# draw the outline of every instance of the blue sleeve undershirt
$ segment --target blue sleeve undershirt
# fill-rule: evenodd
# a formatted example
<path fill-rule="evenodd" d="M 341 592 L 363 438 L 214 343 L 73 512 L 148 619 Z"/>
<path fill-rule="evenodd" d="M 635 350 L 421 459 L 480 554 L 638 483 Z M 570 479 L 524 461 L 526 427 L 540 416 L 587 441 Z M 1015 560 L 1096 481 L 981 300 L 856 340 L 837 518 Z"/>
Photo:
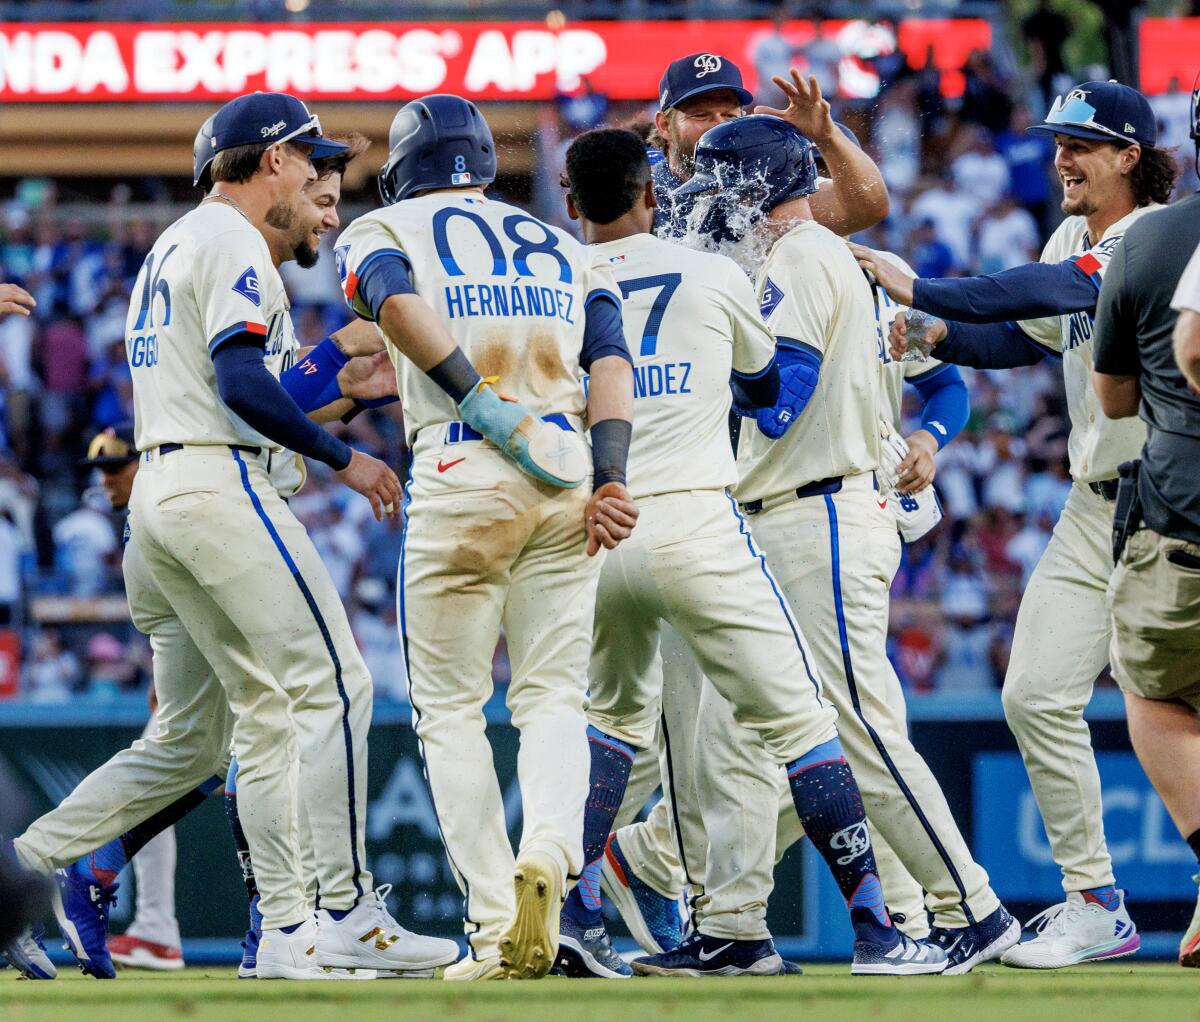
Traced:
<path fill-rule="evenodd" d="M 983 324 L 958 323 L 949 320 L 947 337 L 935 348 L 936 357 L 944 362 L 976 368 L 1009 368 L 1037 364 L 1047 356 L 1058 358 L 1058 354 L 1039 345 L 1013 322 Z"/>
<path fill-rule="evenodd" d="M 620 300 L 610 292 L 597 290 L 590 293 L 585 300 L 585 320 L 583 341 L 580 353 L 580 364 L 585 372 L 589 372 L 592 364 L 601 357 L 618 356 L 631 363 L 632 359 L 624 336 Z"/>
<path fill-rule="evenodd" d="M 780 389 L 780 379 L 778 353 L 768 365 L 755 374 L 744 374 L 734 370 L 731 375 L 731 387 L 734 393 L 735 404 L 740 408 L 751 410 L 773 406 L 779 397 Z"/>
<path fill-rule="evenodd" d="M 381 307 L 388 298 L 396 294 L 416 294 L 412 281 L 411 266 L 406 256 L 398 250 L 375 252 L 363 263 L 357 285 L 357 295 L 370 311 L 372 320 L 377 322 Z"/>
<path fill-rule="evenodd" d="M 1035 262 L 989 275 L 962 278 L 916 279 L 913 283 L 912 307 L 944 319 L 968 323 L 991 323 L 1013 320 L 1033 319 L 1095 309 L 1102 280 L 1099 272 L 1089 273 L 1078 264 L 1086 255 L 1055 264 Z"/>
<path fill-rule="evenodd" d="M 956 366 L 943 365 L 926 374 L 907 380 L 918 392 L 923 403 L 921 426 L 935 438 L 940 449 L 950 442 L 963 429 L 969 417 L 969 397 L 966 385 Z"/>
<path fill-rule="evenodd" d="M 352 451 L 344 442 L 327 432 L 308 418 L 264 363 L 262 337 L 248 333 L 227 339 L 212 356 L 219 393 L 223 402 L 252 428 L 275 443 L 302 455 L 329 464 L 336 472 L 344 469 L 350 462 Z"/>

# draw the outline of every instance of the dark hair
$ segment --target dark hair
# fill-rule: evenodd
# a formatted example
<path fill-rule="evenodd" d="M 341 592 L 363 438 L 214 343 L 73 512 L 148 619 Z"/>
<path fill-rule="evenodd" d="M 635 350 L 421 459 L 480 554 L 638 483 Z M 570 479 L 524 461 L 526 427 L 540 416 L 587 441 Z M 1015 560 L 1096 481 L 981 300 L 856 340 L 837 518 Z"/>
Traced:
<path fill-rule="evenodd" d="M 566 154 L 566 185 L 577 209 L 586 219 L 599 224 L 608 224 L 630 211 L 650 178 L 650 168 L 643 141 L 633 132 L 622 129 L 599 129 L 584 133 L 573 141 Z"/>
<path fill-rule="evenodd" d="M 259 168 L 262 155 L 271 143 L 252 143 L 222 150 L 213 157 L 209 172 L 213 184 L 220 182 L 244 182 L 250 180 Z"/>
<path fill-rule="evenodd" d="M 1131 172 L 1131 183 L 1134 195 L 1135 204 L 1140 207 L 1153 203 L 1165 204 L 1169 202 L 1179 173 L 1179 167 L 1176 161 L 1174 148 L 1142 147 L 1140 158 Z"/>
<path fill-rule="evenodd" d="M 364 153 L 370 147 L 371 143 L 367 137 L 357 132 L 350 132 L 345 135 L 337 135 L 327 136 L 336 141 L 341 142 L 349 146 L 346 151 L 337 155 L 313 160 L 313 165 L 316 170 L 318 179 L 323 179 L 333 174 L 343 176 L 349 163 Z"/>

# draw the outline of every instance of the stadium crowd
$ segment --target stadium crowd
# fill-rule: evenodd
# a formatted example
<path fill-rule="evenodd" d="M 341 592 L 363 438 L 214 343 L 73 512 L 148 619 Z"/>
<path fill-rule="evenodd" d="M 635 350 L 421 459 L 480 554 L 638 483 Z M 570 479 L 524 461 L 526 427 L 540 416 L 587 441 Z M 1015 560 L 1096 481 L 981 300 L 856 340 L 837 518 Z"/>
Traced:
<path fill-rule="evenodd" d="M 134 201 L 129 185 L 114 186 L 102 217 L 85 224 L 52 180 L 19 181 L 0 209 L 0 278 L 21 284 L 38 299 L 35 316 L 0 319 L 0 626 L 19 631 L 24 649 L 20 697 L 39 703 L 105 697 L 146 686 L 149 656 L 145 641 L 120 621 L 86 626 L 39 624 L 38 598 L 64 596 L 85 599 L 120 593 L 121 523 L 109 512 L 102 492 L 76 467 L 91 434 L 132 417 L 130 374 L 123 344 L 129 290 L 152 241 L 167 222 L 170 205 Z M 912 694 L 995 690 L 1002 680 L 1020 593 L 1047 542 L 1070 486 L 1066 460 L 1067 419 L 1058 365 L 1045 363 L 1004 377 L 964 369 L 971 395 L 970 425 L 938 458 L 937 481 L 947 519 L 929 538 L 907 548 L 893 590 L 890 652 Z M 911 69 L 895 59 L 880 62 L 881 92 L 875 100 L 836 100 L 834 114 L 854 129 L 877 160 L 892 195 L 890 217 L 859 240 L 902 255 L 922 277 L 990 272 L 1035 259 L 1058 218 L 1052 141 L 1023 132 L 1064 77 L 1061 53 L 1044 53 L 1023 78 L 1009 75 L 981 51 L 970 58 L 960 99 L 943 97 L 936 71 Z M 292 503 L 329 565 L 381 696 L 404 698 L 404 671 L 396 625 L 395 580 L 403 523 L 374 523 L 368 506 L 317 465 Z M 347 319 L 329 253 L 310 271 L 284 267 L 301 344 L 315 343 Z M 405 469 L 400 411 L 394 406 L 358 417 L 346 430 L 355 443 Z M 601 96 L 561 103 L 543 121 L 562 141 L 596 121 L 622 119 Z M 1176 87 L 1152 100 L 1167 145 L 1186 143 L 1188 98 Z M 754 59 L 761 78 L 796 60 L 827 78 L 837 73 L 822 56 L 763 44 Z M 535 214 L 555 216 L 557 173 L 553 159 L 544 161 L 533 190 Z M 1190 162 L 1183 160 L 1183 194 L 1198 185 Z M 506 680 L 507 661 L 501 649 L 494 664 L 498 680 Z M 152 194 L 162 184 L 140 182 L 141 193 Z M 769 85 L 759 100 L 774 104 Z"/>

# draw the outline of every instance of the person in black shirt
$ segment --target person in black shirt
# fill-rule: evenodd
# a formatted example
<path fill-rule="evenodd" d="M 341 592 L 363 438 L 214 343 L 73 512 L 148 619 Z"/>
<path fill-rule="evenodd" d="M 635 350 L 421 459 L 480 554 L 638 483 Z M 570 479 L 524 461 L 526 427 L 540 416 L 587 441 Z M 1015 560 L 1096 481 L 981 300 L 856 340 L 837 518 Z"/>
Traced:
<path fill-rule="evenodd" d="M 1200 400 L 1177 363 L 1173 342 L 1178 308 L 1200 309 L 1200 260 L 1192 259 L 1195 269 L 1184 270 L 1200 242 L 1200 193 L 1146 216 L 1130 227 L 1104 278 L 1097 306 L 1093 382 L 1105 414 L 1112 418 L 1140 416 L 1149 427 L 1136 478 L 1136 501 L 1126 527 L 1118 500 L 1117 524 L 1125 537 L 1107 593 L 1113 624 L 1110 657 L 1112 672 L 1125 695 L 1130 736 L 1142 766 L 1200 861 L 1200 445 Z M 1180 965 L 1200 968 L 1200 902 L 1180 949 Z"/>

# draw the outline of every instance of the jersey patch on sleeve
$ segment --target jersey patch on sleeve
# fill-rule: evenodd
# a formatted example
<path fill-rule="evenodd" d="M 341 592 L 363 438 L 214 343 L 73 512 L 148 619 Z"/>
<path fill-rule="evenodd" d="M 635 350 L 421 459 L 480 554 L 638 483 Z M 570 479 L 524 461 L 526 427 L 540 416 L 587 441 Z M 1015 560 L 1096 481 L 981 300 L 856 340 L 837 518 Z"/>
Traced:
<path fill-rule="evenodd" d="M 765 282 L 763 291 L 760 301 L 760 314 L 763 320 L 767 320 L 786 295 L 768 276 Z"/>
<path fill-rule="evenodd" d="M 1077 267 L 1089 276 L 1096 274 L 1101 270 L 1102 265 L 1099 259 L 1091 252 L 1087 252 L 1075 259 L 1075 263 Z"/>
<path fill-rule="evenodd" d="M 246 298 L 256 307 L 261 307 L 260 285 L 254 267 L 250 266 L 241 274 L 231 289 Z"/>

